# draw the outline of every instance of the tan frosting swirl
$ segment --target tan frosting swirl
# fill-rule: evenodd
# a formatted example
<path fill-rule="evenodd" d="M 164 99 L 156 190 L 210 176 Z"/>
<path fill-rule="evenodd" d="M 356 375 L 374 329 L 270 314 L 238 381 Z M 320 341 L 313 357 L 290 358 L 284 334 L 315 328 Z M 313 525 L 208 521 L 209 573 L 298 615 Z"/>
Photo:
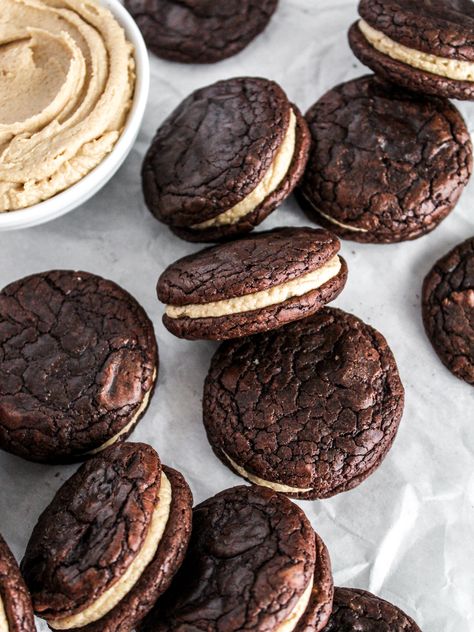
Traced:
<path fill-rule="evenodd" d="M 119 137 L 131 104 L 135 80 L 134 71 L 133 47 L 126 39 L 124 31 L 110 12 L 94 0 L 1 0 L 0 29 L 0 74 L 2 81 L 0 100 L 0 211 L 8 211 L 29 206 L 50 197 L 74 184 L 100 163 L 111 150 Z"/>

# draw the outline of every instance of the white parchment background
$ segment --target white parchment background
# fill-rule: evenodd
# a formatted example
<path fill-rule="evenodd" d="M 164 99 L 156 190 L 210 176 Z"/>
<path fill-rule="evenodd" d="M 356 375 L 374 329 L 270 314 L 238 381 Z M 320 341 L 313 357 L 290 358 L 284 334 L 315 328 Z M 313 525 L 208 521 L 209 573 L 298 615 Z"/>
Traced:
<path fill-rule="evenodd" d="M 385 246 L 359 245 L 343 241 L 342 252 L 348 262 L 350 274 L 345 291 L 334 303 L 364 319 L 385 334 L 396 356 L 406 391 L 406 408 L 397 439 L 382 467 L 357 489 L 326 501 L 300 503 L 329 547 L 336 584 L 365 588 L 395 603 L 416 619 L 424 632 L 474 632 L 474 389 L 450 375 L 438 360 L 424 335 L 420 315 L 420 286 L 433 262 L 457 243 L 474 233 L 474 181 L 451 216 L 433 233 L 414 242 Z M 156 279 L 166 265 L 197 248 L 178 239 L 148 213 L 142 200 L 139 172 L 142 157 L 158 124 L 191 90 L 223 78 L 242 75 L 258 75 L 277 80 L 303 111 L 335 84 L 368 72 L 351 54 L 345 33 L 356 15 L 356 0 L 280 0 L 280 6 L 268 29 L 239 56 L 211 66 L 190 66 L 168 63 L 153 57 L 151 95 L 140 137 L 122 170 L 92 201 L 63 218 L 37 228 L 0 234 L 0 286 L 30 273 L 53 268 L 76 268 L 98 273 L 121 284 L 143 304 L 155 324 L 161 362 L 158 387 L 149 410 L 131 439 L 151 442 L 165 462 L 181 470 L 190 482 L 196 502 L 241 481 L 215 459 L 206 441 L 201 421 L 202 386 L 215 343 L 178 341 L 161 324 L 162 309 L 155 297 Z M 2 453 L 0 457 L 0 530 L 20 559 L 37 517 L 57 489 L 76 467 L 39 466 Z M 308 224 L 292 198 L 266 221 L 262 227 Z M 472 132 L 474 125 L 474 103 L 459 104 Z"/>

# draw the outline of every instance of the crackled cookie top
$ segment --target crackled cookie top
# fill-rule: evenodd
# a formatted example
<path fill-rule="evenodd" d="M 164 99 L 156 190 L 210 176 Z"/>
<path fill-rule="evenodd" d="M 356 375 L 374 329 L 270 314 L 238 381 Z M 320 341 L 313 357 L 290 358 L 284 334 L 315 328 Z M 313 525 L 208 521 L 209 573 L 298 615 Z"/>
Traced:
<path fill-rule="evenodd" d="M 35 632 L 35 627 L 33 611 L 31 599 L 15 559 L 4 539 L 0 536 L 0 629 L 9 632 Z"/>
<path fill-rule="evenodd" d="M 354 316 L 333 308 L 323 308 L 314 316 L 294 323 L 274 332 L 223 343 L 214 356 L 204 387 L 203 408 L 204 422 L 211 445 L 224 463 L 252 482 L 305 498 L 322 498 L 350 489 L 362 481 L 379 465 L 393 442 L 403 410 L 404 395 L 394 358 L 384 338 L 376 331 Z"/>
<path fill-rule="evenodd" d="M 36 613 L 54 621 L 84 610 L 122 577 L 143 546 L 150 527 L 152 516 L 159 497 L 161 482 L 161 465 L 157 454 L 151 447 L 143 444 L 125 443 L 110 447 L 83 465 L 60 489 L 35 526 L 22 563 L 22 570 L 33 597 Z"/>
<path fill-rule="evenodd" d="M 283 496 L 263 488 L 237 487 L 225 491 L 202 503 L 194 510 L 192 535 L 187 557 L 163 606 L 158 607 L 145 625 L 145 630 L 198 630 L 228 632 L 240 630 L 294 630 L 301 618 L 307 622 L 305 629 L 314 631 L 322 628 L 314 619 L 304 619 L 308 609 L 313 610 L 316 599 L 319 606 L 330 606 L 332 599 L 332 583 L 330 570 L 324 547 L 301 510 Z"/>
<path fill-rule="evenodd" d="M 347 267 L 344 260 L 337 254 L 340 246 L 338 239 L 327 231 L 308 228 L 280 228 L 207 249 L 181 259 L 170 265 L 159 277 L 157 291 L 159 300 L 166 304 L 163 320 L 166 327 L 177 336 L 192 339 L 198 338 L 219 340 L 239 337 L 280 327 L 288 322 L 303 318 L 315 312 L 338 295 L 344 286 L 347 276 Z"/>
<path fill-rule="evenodd" d="M 208 248 L 179 260 L 167 268 L 160 278 L 158 284 L 158 297 L 162 302 L 175 306 L 202 304 L 240 297 L 253 293 L 268 290 L 273 287 L 293 280 L 319 268 L 336 256 L 340 246 L 336 237 L 327 231 L 304 228 L 285 228 L 261 233 L 226 244 Z"/>
<path fill-rule="evenodd" d="M 446 100 L 417 95 L 381 81 L 372 76 L 366 76 L 337 86 L 324 95 L 306 114 L 312 137 L 312 149 L 301 192 L 318 222 L 345 238 L 368 242 L 392 242 L 415 238 L 435 228 L 453 208 L 470 176 L 472 168 L 472 149 L 469 132 L 458 110 Z"/>
<path fill-rule="evenodd" d="M 101 163 L 113 149 L 123 130 L 132 103 L 135 86 L 135 66 L 133 46 L 126 38 L 124 30 L 110 10 L 101 2 L 94 0 L 2 0 L 0 16 L 0 75 L 2 79 L 2 98 L 0 102 L 0 213 L 28 207 L 50 198 L 79 181 Z"/>
<path fill-rule="evenodd" d="M 192 226 L 211 219 L 235 206 L 252 193 L 268 171 L 284 139 L 290 124 L 291 107 L 283 90 L 274 82 L 259 78 L 247 77 L 221 81 L 196 91 L 183 101 L 159 129 L 145 158 L 142 174 L 145 198 L 150 209 L 161 221 L 176 226 Z"/>
<path fill-rule="evenodd" d="M 153 52 L 162 58 L 185 63 L 212 63 L 236 54 L 244 48 L 265 28 L 277 6 L 277 0 L 227 0 L 223 3 L 211 0 L 126 0 L 125 4 L 134 17 L 141 30 L 148 45 Z"/>
<path fill-rule="evenodd" d="M 349 41 L 354 54 L 381 77 L 414 91 L 426 94 L 470 100 L 474 99 L 474 8 L 471 0 L 422 0 L 415 2 L 408 0 L 361 0 L 359 6 L 360 20 L 352 25 L 349 31 Z"/>
<path fill-rule="evenodd" d="M 142 170 L 142 185 L 147 206 L 156 218 L 169 225 L 175 234 L 187 240 L 201 242 L 223 241 L 250 231 L 259 224 L 289 196 L 301 178 L 307 161 L 310 141 L 309 131 L 305 120 L 296 106 L 290 103 L 284 92 L 275 82 L 255 77 L 240 77 L 217 82 L 194 92 L 178 106 L 159 128 L 145 157 Z"/>
<path fill-rule="evenodd" d="M 323 632 L 421 632 L 417 624 L 397 607 L 386 601 L 366 591 L 347 588 L 335 588 L 334 595 L 333 611 L 328 623 Z"/>
<path fill-rule="evenodd" d="M 474 386 L 474 237 L 458 245 L 436 263 L 425 279 L 423 286 L 422 303 L 423 318 L 427 334 L 435 350 L 442 361 L 454 375 Z"/>
<path fill-rule="evenodd" d="M 124 290 L 112 282 L 88 273 L 62 270 L 39 273 L 12 283 L 0 291 L 0 447 L 28 459 L 48 462 L 78 458 L 113 441 L 125 438 L 146 407 L 157 374 L 157 349 L 152 324 L 139 304 Z"/>

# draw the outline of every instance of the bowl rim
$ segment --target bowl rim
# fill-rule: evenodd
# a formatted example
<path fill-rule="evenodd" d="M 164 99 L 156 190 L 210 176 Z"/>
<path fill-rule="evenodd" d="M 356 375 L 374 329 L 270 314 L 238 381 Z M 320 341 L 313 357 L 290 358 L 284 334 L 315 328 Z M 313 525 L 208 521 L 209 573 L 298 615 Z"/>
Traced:
<path fill-rule="evenodd" d="M 110 10 L 124 30 L 127 38 L 134 47 L 135 70 L 136 74 L 134 93 L 130 110 L 122 132 L 110 153 L 93 169 L 77 182 L 66 189 L 45 200 L 28 207 L 10 211 L 0 212 L 0 231 L 34 226 L 50 221 L 71 211 L 87 201 L 101 189 L 113 176 L 126 159 L 138 135 L 144 115 L 148 99 L 150 84 L 150 63 L 147 48 L 140 30 L 135 21 L 119 0 L 95 0 L 100 4 Z"/>

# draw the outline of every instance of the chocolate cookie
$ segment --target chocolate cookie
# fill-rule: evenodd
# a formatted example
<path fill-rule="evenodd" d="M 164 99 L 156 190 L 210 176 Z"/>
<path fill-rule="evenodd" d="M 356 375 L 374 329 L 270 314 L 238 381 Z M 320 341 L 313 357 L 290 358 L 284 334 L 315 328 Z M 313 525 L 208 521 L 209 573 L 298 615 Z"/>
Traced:
<path fill-rule="evenodd" d="M 349 41 L 354 54 L 381 77 L 415 91 L 445 97 L 469 100 L 474 99 L 474 4 L 470 0 L 376 0 L 361 0 L 359 4 L 360 21 L 352 25 L 349 34 Z"/>
<path fill-rule="evenodd" d="M 155 217 L 170 226 L 174 233 L 186 240 L 198 242 L 218 241 L 248 232 L 263 221 L 292 191 L 303 174 L 309 152 L 309 132 L 304 118 L 277 84 L 265 79 L 245 77 L 222 81 L 196 91 L 183 101 L 158 130 L 145 157 L 142 170 L 143 191 L 147 205 Z"/>
<path fill-rule="evenodd" d="M 7 632 L 35 632 L 36 630 L 31 599 L 15 559 L 4 539 L 0 536 L 0 630 Z"/>
<path fill-rule="evenodd" d="M 116 284 L 89 273 L 59 270 L 35 274 L 10 284 L 0 292 L 0 447 L 29 460 L 47 462 L 62 462 L 84 458 L 114 442 L 124 440 L 144 413 L 152 393 L 158 369 L 158 352 L 152 324 L 136 300 Z"/>
<path fill-rule="evenodd" d="M 31 592 L 36 613 L 46 619 L 52 629 L 80 630 L 84 632 L 130 632 L 152 607 L 159 596 L 167 589 L 185 554 L 191 531 L 192 499 L 191 493 L 182 475 L 173 469 L 161 465 L 155 450 L 146 444 L 123 443 L 108 448 L 84 464 L 59 490 L 51 503 L 41 515 L 32 533 L 22 564 L 22 571 Z"/>
<path fill-rule="evenodd" d="M 386 601 L 368 592 L 362 590 L 346 588 L 335 588 L 333 611 L 324 632 L 421 632 L 417 624 L 397 607 Z"/>
<path fill-rule="evenodd" d="M 426 332 L 436 352 L 444 364 L 454 375 L 474 386 L 474 236 L 464 242 L 458 245 L 436 263 L 424 280 L 422 295 L 422 314 Z"/>
<path fill-rule="evenodd" d="M 204 387 L 203 406 L 203 420 L 211 446 L 223 463 L 248 480 L 303 499 L 326 498 L 357 486 L 378 467 L 393 443 L 403 411 L 404 393 L 394 358 L 383 336 L 354 316 L 337 309 L 324 308 L 314 316 L 289 325 L 277 331 L 223 343 L 214 355 Z"/>
<path fill-rule="evenodd" d="M 282 495 L 261 487 L 247 487 L 241 486 L 226 490 L 198 505 L 193 511 L 193 530 L 187 556 L 169 591 L 145 621 L 141 630 L 145 632 L 199 630 L 210 632 L 232 632 L 240 630 L 264 631 L 273 630 L 316 632 L 324 627 L 330 614 L 333 594 L 332 578 L 329 558 L 325 545 L 314 531 L 301 509 Z"/>
<path fill-rule="evenodd" d="M 157 289 L 159 300 L 167 305 L 162 321 L 170 332 L 181 338 L 219 340 L 238 337 L 277 328 L 287 323 L 311 315 L 340 293 L 346 282 L 347 268 L 344 260 L 337 255 L 340 245 L 338 239 L 327 231 L 308 228 L 282 228 L 260 233 L 230 243 L 212 247 L 181 259 L 169 266 L 159 278 Z"/>
<path fill-rule="evenodd" d="M 379 80 L 372 76 L 366 76 L 342 84 L 329 91 L 306 114 L 313 140 L 310 158 L 299 193 L 303 208 L 320 224 L 331 229 L 341 237 L 361 242 L 390 243 L 416 238 L 434 229 L 453 209 L 472 172 L 472 148 L 469 132 L 459 111 L 445 99 L 418 95 Z"/>
<path fill-rule="evenodd" d="M 212 0 L 125 0 L 125 5 L 135 19 L 142 32 L 148 47 L 157 55 L 165 59 L 186 63 L 213 63 L 237 54 L 265 29 L 277 6 L 277 0 L 227 0 L 223 3 Z"/>

